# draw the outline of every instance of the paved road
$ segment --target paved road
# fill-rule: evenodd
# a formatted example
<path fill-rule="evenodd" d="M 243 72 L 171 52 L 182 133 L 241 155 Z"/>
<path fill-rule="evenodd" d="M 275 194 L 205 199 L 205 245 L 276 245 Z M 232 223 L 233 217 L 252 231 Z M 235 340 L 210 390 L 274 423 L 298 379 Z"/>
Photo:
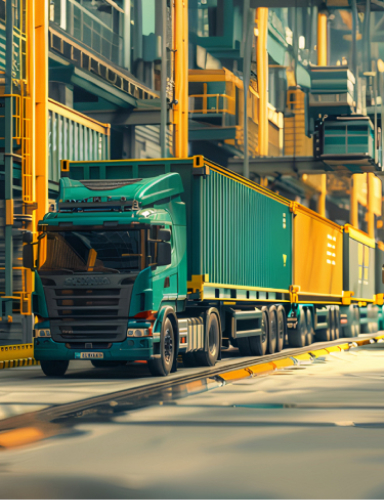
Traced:
<path fill-rule="evenodd" d="M 295 498 L 384 498 L 384 342 L 317 359 L 314 363 L 298 366 L 263 377 L 251 378 L 223 386 L 213 383 L 211 390 L 172 400 L 166 397 L 152 405 L 116 413 L 80 414 L 61 423 L 71 431 L 28 446 L 0 452 L 0 496 L 4 498 Z"/>

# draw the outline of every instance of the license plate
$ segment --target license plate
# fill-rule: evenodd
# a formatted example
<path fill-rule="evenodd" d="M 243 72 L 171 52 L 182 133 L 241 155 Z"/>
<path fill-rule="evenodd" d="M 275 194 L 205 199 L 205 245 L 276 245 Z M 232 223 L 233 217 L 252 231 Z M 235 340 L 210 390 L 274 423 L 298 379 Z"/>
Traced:
<path fill-rule="evenodd" d="M 75 355 L 75 359 L 99 359 L 104 358 L 104 353 L 100 352 L 80 352 L 82 353 L 76 352 Z"/>

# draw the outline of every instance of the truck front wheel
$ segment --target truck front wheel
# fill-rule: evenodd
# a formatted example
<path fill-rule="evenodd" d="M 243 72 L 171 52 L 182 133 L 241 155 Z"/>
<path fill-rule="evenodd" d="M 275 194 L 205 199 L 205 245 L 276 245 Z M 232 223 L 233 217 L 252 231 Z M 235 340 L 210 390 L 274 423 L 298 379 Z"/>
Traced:
<path fill-rule="evenodd" d="M 69 361 L 61 360 L 41 360 L 40 363 L 43 372 L 46 376 L 53 377 L 60 377 L 64 375 L 68 367 L 69 363 Z"/>
<path fill-rule="evenodd" d="M 167 376 L 170 372 L 172 368 L 175 352 L 175 337 L 173 327 L 171 322 L 169 318 L 166 318 L 162 326 L 160 340 L 160 354 L 158 358 L 148 360 L 148 367 L 150 371 L 153 376 Z"/>
<path fill-rule="evenodd" d="M 220 346 L 220 327 L 217 315 L 212 312 L 207 319 L 206 326 L 206 331 L 205 346 L 204 350 L 195 352 L 195 355 L 199 365 L 202 366 L 214 366 L 218 358 Z"/>

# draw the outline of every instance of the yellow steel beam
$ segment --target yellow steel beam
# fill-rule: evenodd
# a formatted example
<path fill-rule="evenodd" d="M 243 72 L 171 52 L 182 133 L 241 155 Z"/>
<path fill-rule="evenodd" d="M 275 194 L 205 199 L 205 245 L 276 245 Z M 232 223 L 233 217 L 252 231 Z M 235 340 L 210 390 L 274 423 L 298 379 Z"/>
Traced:
<path fill-rule="evenodd" d="M 268 28 L 268 8 L 262 8 L 257 8 L 256 15 L 256 19 L 258 28 L 257 49 L 257 72 L 258 82 L 259 104 L 259 156 L 268 156 L 268 89 L 268 55 L 266 47 Z"/>
<path fill-rule="evenodd" d="M 318 39 L 317 44 L 318 66 L 328 66 L 328 59 L 327 36 L 327 21 L 328 23 L 327 15 L 323 13 L 319 13 L 318 16 L 318 35 L 317 33 Z"/>
<path fill-rule="evenodd" d="M 175 0 L 174 32 L 175 32 L 174 42 L 175 56 L 175 99 L 177 102 L 174 107 L 175 145 L 175 157 L 183 158 L 188 156 L 188 0 Z"/>
<path fill-rule="evenodd" d="M 375 238 L 375 174 L 371 173 L 367 173 L 368 195 L 368 208 L 367 212 L 368 220 L 368 234 L 370 238 Z"/>
<path fill-rule="evenodd" d="M 38 204 L 36 214 L 37 220 L 41 220 L 48 209 L 48 149 L 47 145 L 48 135 L 48 33 L 48 2 L 45 0 L 35 0 L 34 4 L 35 12 L 35 74 L 38 79 L 39 84 L 35 87 L 35 127 L 36 131 L 35 138 L 35 154 L 36 194 L 36 199 Z"/>
<path fill-rule="evenodd" d="M 323 13 L 318 13 L 318 37 L 317 44 L 318 66 L 328 66 L 328 43 L 327 29 L 328 31 L 327 22 L 328 22 L 327 15 Z M 325 217 L 326 207 L 326 174 L 322 174 L 320 178 L 320 189 L 317 208 L 318 213 Z"/>
<path fill-rule="evenodd" d="M 327 178 L 326 174 L 321 174 L 320 177 L 320 188 L 318 197 L 317 210 L 317 211 L 321 216 L 326 217 L 326 204 L 327 182 Z"/>
<path fill-rule="evenodd" d="M 356 175 L 360 174 L 356 174 L 351 176 L 351 183 L 350 206 L 350 223 L 353 227 L 358 228 L 358 187 Z"/>

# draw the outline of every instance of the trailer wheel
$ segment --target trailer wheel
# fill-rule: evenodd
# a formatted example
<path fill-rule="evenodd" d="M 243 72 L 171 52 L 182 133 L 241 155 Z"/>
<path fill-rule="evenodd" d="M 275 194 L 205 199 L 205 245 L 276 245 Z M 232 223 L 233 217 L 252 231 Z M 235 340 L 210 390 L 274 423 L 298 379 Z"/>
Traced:
<path fill-rule="evenodd" d="M 333 317 L 334 321 L 333 322 L 334 330 L 334 334 L 333 336 L 335 340 L 339 339 L 340 337 L 340 311 L 338 307 L 336 306 L 335 305 L 333 312 Z"/>
<path fill-rule="evenodd" d="M 277 349 L 277 338 L 278 334 L 277 323 L 277 313 L 276 308 L 274 305 L 268 308 L 268 337 L 267 352 L 270 354 L 274 354 Z"/>
<path fill-rule="evenodd" d="M 333 339 L 332 338 L 332 322 L 333 324 L 332 316 L 333 316 L 331 311 L 328 307 L 327 320 L 328 326 L 325 328 L 318 331 L 316 331 L 316 340 L 321 341 L 328 342 Z"/>
<path fill-rule="evenodd" d="M 307 321 L 306 312 L 302 309 L 300 312 L 300 314 L 297 326 L 295 329 L 290 329 L 288 333 L 289 347 L 303 347 L 306 345 L 307 331 Z"/>
<path fill-rule="evenodd" d="M 63 377 L 69 365 L 69 361 L 61 360 L 41 360 L 40 363 L 43 372 L 46 376 L 51 377 Z"/>
<path fill-rule="evenodd" d="M 262 309 L 262 319 L 261 324 L 262 334 L 258 336 L 249 337 L 249 341 L 251 352 L 253 356 L 262 356 L 266 354 L 269 334 L 269 321 L 268 308 L 264 306 Z"/>
<path fill-rule="evenodd" d="M 279 352 L 284 348 L 284 344 L 287 331 L 287 327 L 286 314 L 284 307 L 282 305 L 278 305 L 280 306 L 277 306 L 277 342 L 276 351 Z"/>
<path fill-rule="evenodd" d="M 161 330 L 160 341 L 160 357 L 148 360 L 148 367 L 150 371 L 153 376 L 166 376 L 170 373 L 173 363 L 175 352 L 175 337 L 173 327 L 171 322 L 168 316 L 163 323 Z"/>
<path fill-rule="evenodd" d="M 347 325 L 342 327 L 342 335 L 349 338 L 357 336 L 359 333 L 360 319 L 359 310 L 357 306 L 352 304 L 348 306 L 347 314 L 347 318 L 348 322 Z"/>
<path fill-rule="evenodd" d="M 354 309 L 354 327 L 355 325 L 354 331 L 354 335 L 355 337 L 359 336 L 361 332 L 360 315 L 360 311 L 358 306 L 355 306 Z"/>
<path fill-rule="evenodd" d="M 212 312 L 207 319 L 206 326 L 206 331 L 205 346 L 204 350 L 195 352 L 195 356 L 200 366 L 214 366 L 218 358 L 220 346 L 220 327 L 217 315 Z"/>
<path fill-rule="evenodd" d="M 312 319 L 312 312 L 310 308 L 309 307 L 306 311 L 307 330 L 306 345 L 310 345 L 313 343 L 314 337 L 314 331 Z"/>

